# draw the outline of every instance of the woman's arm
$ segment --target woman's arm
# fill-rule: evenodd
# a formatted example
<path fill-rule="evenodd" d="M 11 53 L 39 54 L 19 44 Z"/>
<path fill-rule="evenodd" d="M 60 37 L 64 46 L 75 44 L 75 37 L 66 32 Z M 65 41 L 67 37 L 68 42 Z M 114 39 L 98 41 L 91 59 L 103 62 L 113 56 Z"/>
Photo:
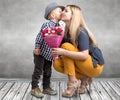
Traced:
<path fill-rule="evenodd" d="M 64 55 L 71 58 L 78 60 L 86 60 L 88 56 L 88 50 L 80 51 L 82 52 L 77 52 L 65 50 L 66 51 L 62 54 Z"/>
<path fill-rule="evenodd" d="M 62 48 L 54 48 L 53 50 L 53 54 L 60 55 L 64 55 L 71 58 L 78 60 L 86 60 L 89 54 L 89 38 L 87 34 L 87 32 L 84 28 L 83 30 L 81 30 L 78 36 L 78 48 L 80 51 L 81 52 L 70 51 L 66 49 Z"/>
<path fill-rule="evenodd" d="M 67 50 L 60 48 L 56 48 L 52 49 L 52 51 L 53 55 L 63 55 L 69 57 L 73 59 L 80 60 L 86 60 L 89 54 L 89 52 L 90 51 L 86 50 L 80 52 L 76 52 Z"/>

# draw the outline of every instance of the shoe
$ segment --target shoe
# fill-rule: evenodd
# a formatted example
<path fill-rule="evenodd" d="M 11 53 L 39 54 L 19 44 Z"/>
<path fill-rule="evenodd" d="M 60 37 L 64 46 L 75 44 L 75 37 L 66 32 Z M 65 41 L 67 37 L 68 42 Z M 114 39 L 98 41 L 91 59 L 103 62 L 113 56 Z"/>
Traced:
<path fill-rule="evenodd" d="M 93 92 L 92 91 L 91 86 L 92 82 L 92 78 L 89 78 L 88 81 L 89 89 L 89 93 Z"/>
<path fill-rule="evenodd" d="M 38 87 L 34 89 L 32 89 L 31 94 L 32 95 L 38 98 L 40 98 L 44 97 L 44 95 Z"/>
<path fill-rule="evenodd" d="M 49 88 L 43 90 L 43 93 L 46 94 L 52 95 L 56 95 L 58 93 L 56 91 L 49 87 Z"/>
<path fill-rule="evenodd" d="M 87 86 L 88 84 L 89 86 L 89 94 L 92 90 L 91 89 L 92 78 L 85 77 L 81 79 L 81 84 L 77 92 L 79 94 L 84 94 L 85 93 L 85 89 Z"/>
<path fill-rule="evenodd" d="M 62 94 L 63 97 L 65 97 L 69 98 L 75 95 L 77 93 L 75 92 L 79 90 L 76 90 L 79 88 L 80 84 L 78 81 L 73 83 L 68 83 L 67 87 L 67 91 L 66 89 Z"/>

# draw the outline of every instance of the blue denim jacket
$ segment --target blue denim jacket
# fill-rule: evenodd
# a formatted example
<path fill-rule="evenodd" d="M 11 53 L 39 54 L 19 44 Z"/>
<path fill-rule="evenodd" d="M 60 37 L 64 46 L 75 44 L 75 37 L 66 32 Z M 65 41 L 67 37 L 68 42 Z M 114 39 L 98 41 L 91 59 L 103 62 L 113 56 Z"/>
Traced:
<path fill-rule="evenodd" d="M 100 49 L 101 48 L 95 47 L 92 46 L 92 44 L 89 48 L 89 54 L 91 55 L 94 67 L 97 67 L 97 63 L 103 65 L 105 63 L 102 52 Z"/>

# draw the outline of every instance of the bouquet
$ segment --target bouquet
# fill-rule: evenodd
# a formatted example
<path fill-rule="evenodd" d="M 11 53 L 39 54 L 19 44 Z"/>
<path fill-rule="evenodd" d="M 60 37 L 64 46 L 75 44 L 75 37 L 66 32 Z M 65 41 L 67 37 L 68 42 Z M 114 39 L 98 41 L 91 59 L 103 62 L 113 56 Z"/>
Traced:
<path fill-rule="evenodd" d="M 52 48 L 56 48 L 59 47 L 64 36 L 64 31 L 59 27 L 51 27 L 49 28 L 43 29 L 42 32 L 42 36 L 47 44 Z M 53 56 L 53 60 L 55 60 L 55 58 L 57 57 Z"/>

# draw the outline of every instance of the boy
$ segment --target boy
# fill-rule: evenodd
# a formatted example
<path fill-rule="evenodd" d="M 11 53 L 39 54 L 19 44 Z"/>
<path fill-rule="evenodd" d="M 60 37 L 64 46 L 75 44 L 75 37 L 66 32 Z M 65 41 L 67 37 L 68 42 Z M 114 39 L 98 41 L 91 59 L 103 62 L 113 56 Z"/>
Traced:
<path fill-rule="evenodd" d="M 55 3 L 52 3 L 50 4 L 46 7 L 45 12 L 44 18 L 50 21 L 48 22 L 47 22 L 42 25 L 41 29 L 36 38 L 35 44 L 34 55 L 34 62 L 35 66 L 34 71 L 32 77 L 32 83 L 31 81 L 32 89 L 31 94 L 36 97 L 40 98 L 44 96 L 44 94 L 48 94 L 53 95 L 57 94 L 56 91 L 51 88 L 50 87 L 50 81 L 51 73 L 52 57 L 52 52 L 49 46 L 46 44 L 41 36 L 41 31 L 46 28 L 52 27 L 56 27 L 61 18 L 61 15 L 62 11 L 64 8 L 63 6 L 59 6 L 59 5 Z M 38 85 L 40 77 L 40 75 L 43 75 L 43 91 L 42 93 Z"/>

